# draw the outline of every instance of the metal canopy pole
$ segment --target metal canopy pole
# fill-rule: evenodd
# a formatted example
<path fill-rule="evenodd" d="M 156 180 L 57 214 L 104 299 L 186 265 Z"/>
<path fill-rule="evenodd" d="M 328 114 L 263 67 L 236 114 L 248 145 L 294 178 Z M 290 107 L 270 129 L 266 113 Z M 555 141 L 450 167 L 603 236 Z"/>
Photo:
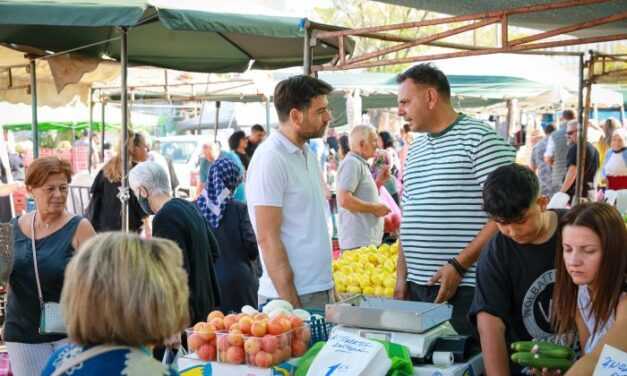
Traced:
<path fill-rule="evenodd" d="M 92 168 L 93 150 L 92 152 L 93 143 L 92 139 L 93 131 L 93 112 L 94 108 L 93 95 L 94 91 L 91 87 L 89 90 L 89 103 L 88 101 L 89 109 L 89 122 L 88 139 L 89 137 L 88 143 L 89 147 L 88 154 L 88 171 L 91 175 Z"/>
<path fill-rule="evenodd" d="M 304 27 L 304 35 L 303 58 L 303 74 L 309 76 L 312 72 L 312 60 L 310 44 L 311 40 L 311 25 L 309 20 L 305 18 L 303 23 Z"/>
<path fill-rule="evenodd" d="M 105 162 L 105 118 L 106 102 L 105 100 L 101 98 L 101 151 L 100 149 L 101 159 L 100 157 L 101 162 Z"/>
<path fill-rule="evenodd" d="M 128 48 L 127 29 L 123 27 L 121 30 L 120 58 L 121 68 L 121 100 L 122 134 L 122 153 L 121 157 L 122 165 L 122 176 L 119 197 L 121 201 L 121 230 L 124 232 L 129 232 L 129 212 L 128 201 L 130 197 L 130 193 L 128 190 L 128 173 L 129 169 L 128 152 L 129 143 L 128 136 L 128 85 L 127 81 L 128 71 L 128 58 L 127 54 Z"/>
<path fill-rule="evenodd" d="M 37 114 L 38 116 L 37 105 L 37 93 L 36 70 L 36 59 L 30 59 L 30 86 L 31 96 L 32 118 L 32 127 L 33 149 L 33 158 L 36 159 L 39 157 L 39 144 L 38 123 Z"/>
<path fill-rule="evenodd" d="M 591 98 L 591 91 L 594 72 L 594 66 L 595 58 L 594 54 L 591 50 L 589 53 L 590 57 L 587 65 L 588 73 L 588 78 L 586 82 L 586 92 L 585 103 L 582 122 L 580 122 L 578 126 L 577 151 L 577 171 L 575 184 L 576 184 L 574 203 L 576 205 L 580 203 L 583 194 L 584 186 L 584 175 L 586 155 L 587 125 L 589 117 Z"/>
<path fill-rule="evenodd" d="M 215 119 L 214 138 L 214 142 L 218 141 L 217 140 L 219 124 L 219 115 L 221 103 L 220 101 L 216 101 L 215 104 L 216 111 L 215 112 Z"/>
<path fill-rule="evenodd" d="M 584 57 L 584 53 L 579 54 L 579 70 L 578 105 L 578 120 L 581 125 L 583 121 L 584 102 L 583 93 L 585 82 L 584 74 L 585 64 Z"/>

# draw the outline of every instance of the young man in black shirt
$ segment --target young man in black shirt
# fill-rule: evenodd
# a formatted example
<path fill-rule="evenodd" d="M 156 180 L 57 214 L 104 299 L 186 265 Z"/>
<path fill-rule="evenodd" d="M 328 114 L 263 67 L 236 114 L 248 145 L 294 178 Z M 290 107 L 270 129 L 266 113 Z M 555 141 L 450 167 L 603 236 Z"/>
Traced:
<path fill-rule="evenodd" d="M 469 316 L 479 333 L 487 376 L 495 376 L 524 374 L 522 368 L 510 363 L 508 350 L 512 342 L 535 339 L 547 339 L 553 335 L 550 323 L 550 311 L 552 291 L 555 280 L 554 258 L 558 239 L 560 213 L 546 209 L 549 198 L 540 195 L 538 178 L 529 168 L 515 163 L 497 169 L 488 176 L 483 188 L 483 203 L 485 212 L 496 222 L 499 232 L 491 239 L 482 252 L 477 267 L 477 285 Z"/>

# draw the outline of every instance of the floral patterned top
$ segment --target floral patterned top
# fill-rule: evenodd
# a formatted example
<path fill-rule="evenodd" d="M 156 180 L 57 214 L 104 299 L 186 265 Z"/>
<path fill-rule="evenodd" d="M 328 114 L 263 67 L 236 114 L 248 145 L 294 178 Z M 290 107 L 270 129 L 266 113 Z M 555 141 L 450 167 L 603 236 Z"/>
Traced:
<path fill-rule="evenodd" d="M 145 348 L 139 349 L 129 349 L 117 349 L 103 353 L 87 359 L 86 361 L 77 365 L 62 375 L 71 376 L 87 376 L 104 375 L 113 376 L 117 375 L 124 376 L 142 376 L 146 375 L 157 376 L 177 376 L 180 374 L 173 368 L 169 367 L 154 359 L 149 351 Z M 52 375 L 55 371 L 63 362 L 80 354 L 89 348 L 75 345 L 66 345 L 53 353 L 48 362 L 41 375 L 46 376 Z"/>

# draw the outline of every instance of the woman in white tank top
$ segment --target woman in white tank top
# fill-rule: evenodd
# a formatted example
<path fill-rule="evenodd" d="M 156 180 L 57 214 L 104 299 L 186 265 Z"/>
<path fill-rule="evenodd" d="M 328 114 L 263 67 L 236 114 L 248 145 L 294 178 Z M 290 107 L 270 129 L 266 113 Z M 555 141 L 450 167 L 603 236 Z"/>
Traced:
<path fill-rule="evenodd" d="M 556 282 L 553 293 L 553 321 L 560 334 L 576 330 L 584 354 L 590 354 L 597 357 L 606 341 L 606 337 L 617 338 L 613 332 L 627 321 L 627 291 L 626 287 L 627 263 L 627 230 L 620 214 L 615 208 L 604 203 L 590 203 L 576 206 L 563 217 L 561 252 L 556 252 Z M 578 368 L 578 361 L 574 368 Z"/>

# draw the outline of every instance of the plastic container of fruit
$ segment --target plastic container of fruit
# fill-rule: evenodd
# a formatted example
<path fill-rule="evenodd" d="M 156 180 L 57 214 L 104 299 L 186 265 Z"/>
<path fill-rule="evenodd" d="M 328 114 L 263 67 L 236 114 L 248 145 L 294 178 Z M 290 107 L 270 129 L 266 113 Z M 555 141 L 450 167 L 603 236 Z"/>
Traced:
<path fill-rule="evenodd" d="M 289 331 L 278 335 L 267 334 L 262 337 L 248 336 L 244 339 L 244 343 L 243 350 L 245 363 L 251 366 L 265 368 L 269 368 L 282 363 L 288 360 L 292 357 L 292 347 L 293 331 Z M 226 362 L 231 363 L 231 359 L 229 357 L 229 353 L 226 353 Z M 222 354 L 218 354 L 218 360 L 219 362 Z"/>
<path fill-rule="evenodd" d="M 188 352 L 187 357 L 196 357 L 204 361 L 216 361 L 217 357 L 217 334 L 212 328 L 197 324 L 194 328 L 185 329 Z"/>

